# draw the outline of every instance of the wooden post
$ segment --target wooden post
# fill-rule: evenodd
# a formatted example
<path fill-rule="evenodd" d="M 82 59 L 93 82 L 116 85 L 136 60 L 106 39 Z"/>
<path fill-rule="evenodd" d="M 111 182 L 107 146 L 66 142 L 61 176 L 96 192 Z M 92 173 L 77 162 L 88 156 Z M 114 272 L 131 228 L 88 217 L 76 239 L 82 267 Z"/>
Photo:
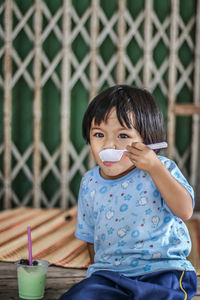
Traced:
<path fill-rule="evenodd" d="M 152 38 L 152 22 L 151 18 L 152 6 L 152 0 L 146 0 L 145 3 L 145 10 L 144 37 L 144 66 L 143 83 L 145 88 L 149 88 L 150 84 L 151 76 L 151 70 L 152 50 L 151 44 Z"/>
<path fill-rule="evenodd" d="M 41 192 L 40 185 L 40 167 L 41 161 L 40 154 L 41 132 L 41 39 L 42 21 L 41 4 L 42 6 L 41 0 L 35 0 L 35 16 L 34 20 L 35 40 L 35 46 L 34 69 L 34 101 L 33 105 L 34 127 L 34 139 L 33 162 L 34 184 L 33 190 L 34 188 L 34 207 L 40 207 Z"/>
<path fill-rule="evenodd" d="M 119 0 L 118 3 L 119 7 L 119 11 L 118 30 L 118 54 L 117 73 L 117 83 L 119 84 L 123 84 L 125 80 L 125 67 L 124 63 L 125 49 L 124 40 L 126 28 L 125 19 L 126 1 L 127 0 Z"/>
<path fill-rule="evenodd" d="M 192 139 L 192 145 L 191 166 L 191 175 L 190 182 L 197 191 L 197 184 L 198 172 L 200 165 L 198 162 L 200 158 L 199 152 L 199 148 L 200 146 L 199 142 L 200 128 L 199 130 L 200 122 L 200 116 L 196 114 L 197 115 L 193 115 Z M 200 0 L 197 1 L 196 22 L 196 34 L 195 51 L 194 72 L 194 103 L 195 105 L 199 105 L 199 113 L 200 111 Z"/>
<path fill-rule="evenodd" d="M 168 145 L 169 145 L 168 150 L 168 156 L 173 159 L 175 148 L 175 121 L 174 106 L 176 99 L 176 75 L 177 71 L 176 71 L 177 49 L 177 42 L 178 23 L 177 25 L 179 6 L 179 0 L 171 0 L 171 10 L 172 8 L 171 15 L 170 37 L 170 46 L 169 67 L 169 76 L 168 80 L 169 84 L 169 88 L 168 109 Z"/>
<path fill-rule="evenodd" d="M 91 23 L 90 27 L 91 37 L 91 45 L 90 50 L 91 54 L 90 69 L 90 94 L 89 92 L 90 101 L 97 95 L 98 89 L 98 67 L 97 63 L 98 49 L 98 35 L 99 29 L 98 16 L 99 4 L 99 0 L 93 0 L 91 4 Z M 89 154 L 88 164 L 89 168 L 93 168 L 95 165 L 95 161 L 91 152 Z"/>
<path fill-rule="evenodd" d="M 61 99 L 61 207 L 64 209 L 69 206 L 69 192 L 70 194 L 69 187 L 69 158 L 70 154 L 69 150 L 70 144 L 70 88 L 70 77 L 71 73 L 70 64 L 70 30 L 71 32 L 70 14 L 71 0 L 63 0 L 63 24 L 62 22 L 63 29 L 63 49 L 62 72 L 62 76 Z"/>
<path fill-rule="evenodd" d="M 91 54 L 90 69 L 90 100 L 94 98 L 96 96 L 98 89 L 98 68 L 97 64 L 98 48 L 98 35 L 99 27 L 98 20 L 99 0 L 93 0 L 91 4 L 91 24 L 90 28 L 91 36 L 91 45 L 90 50 Z"/>
<path fill-rule="evenodd" d="M 11 148 L 12 144 L 11 131 L 12 109 L 12 67 L 11 62 L 12 40 L 12 0 L 6 0 L 5 5 L 5 49 L 4 72 L 5 76 L 4 87 L 4 181 L 5 189 L 4 208 L 7 209 L 11 207 Z"/>

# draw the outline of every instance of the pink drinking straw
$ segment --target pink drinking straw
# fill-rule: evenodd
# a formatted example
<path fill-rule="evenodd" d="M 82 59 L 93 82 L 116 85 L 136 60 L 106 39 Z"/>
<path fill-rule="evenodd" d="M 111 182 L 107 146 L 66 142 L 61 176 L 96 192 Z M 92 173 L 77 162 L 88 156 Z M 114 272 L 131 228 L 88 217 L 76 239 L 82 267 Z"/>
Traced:
<path fill-rule="evenodd" d="M 32 266 L 32 249 L 31 234 L 31 227 L 29 226 L 27 227 L 28 241 L 28 245 L 29 259 L 29 265 Z"/>

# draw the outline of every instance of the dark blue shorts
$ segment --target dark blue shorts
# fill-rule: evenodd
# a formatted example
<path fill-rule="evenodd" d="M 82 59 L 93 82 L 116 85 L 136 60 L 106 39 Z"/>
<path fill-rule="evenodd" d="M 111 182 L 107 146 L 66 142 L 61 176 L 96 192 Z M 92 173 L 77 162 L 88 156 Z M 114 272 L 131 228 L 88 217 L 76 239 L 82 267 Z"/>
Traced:
<path fill-rule="evenodd" d="M 99 271 L 92 274 L 92 276 L 82 281 L 75 285 L 67 292 L 61 296 L 59 300 L 81 300 L 85 299 L 90 300 L 158 300 L 189 300 L 195 296 L 197 288 L 197 277 L 194 271 L 171 271 L 157 272 L 141 276 L 133 277 L 127 277 L 119 273 L 110 271 Z"/>

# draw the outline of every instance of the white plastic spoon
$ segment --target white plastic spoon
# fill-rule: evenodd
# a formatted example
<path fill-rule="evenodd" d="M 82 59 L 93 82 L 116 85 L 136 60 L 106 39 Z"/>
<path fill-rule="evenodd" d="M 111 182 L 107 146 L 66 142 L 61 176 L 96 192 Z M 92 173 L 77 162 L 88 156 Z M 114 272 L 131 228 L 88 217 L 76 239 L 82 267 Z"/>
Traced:
<path fill-rule="evenodd" d="M 113 162 L 120 161 L 121 158 L 124 153 L 125 152 L 129 150 L 123 149 L 124 150 L 112 149 L 108 148 L 103 150 L 99 153 L 100 160 L 101 159 L 104 163 L 104 161 Z M 168 144 L 165 142 L 161 142 L 157 143 L 149 144 L 147 146 L 153 150 L 163 149 L 168 147 Z"/>

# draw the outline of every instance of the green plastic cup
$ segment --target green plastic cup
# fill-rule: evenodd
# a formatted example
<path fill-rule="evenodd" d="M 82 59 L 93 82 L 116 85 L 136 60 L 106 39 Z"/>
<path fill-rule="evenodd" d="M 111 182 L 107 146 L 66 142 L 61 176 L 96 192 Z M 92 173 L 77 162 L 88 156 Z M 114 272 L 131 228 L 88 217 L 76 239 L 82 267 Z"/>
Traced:
<path fill-rule="evenodd" d="M 33 266 L 27 265 L 22 265 L 18 260 L 17 265 L 17 269 L 18 287 L 19 297 L 22 299 L 41 299 L 44 297 L 44 293 L 46 280 L 46 275 L 49 263 L 47 261 L 41 260 L 37 260 L 38 264 L 39 265 L 31 265 Z"/>

